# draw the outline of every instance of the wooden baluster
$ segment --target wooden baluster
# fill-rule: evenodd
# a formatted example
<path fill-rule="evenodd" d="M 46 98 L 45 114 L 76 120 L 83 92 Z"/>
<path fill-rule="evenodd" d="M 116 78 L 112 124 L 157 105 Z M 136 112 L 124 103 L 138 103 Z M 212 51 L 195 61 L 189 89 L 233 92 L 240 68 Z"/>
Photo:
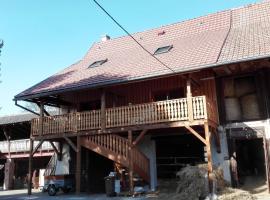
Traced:
<path fill-rule="evenodd" d="M 187 103 L 188 117 L 189 121 L 191 121 L 192 123 L 193 119 L 193 111 L 192 98 L 191 85 L 191 81 L 189 78 L 187 81 Z"/>
<path fill-rule="evenodd" d="M 206 96 L 203 96 L 203 103 L 204 115 L 204 119 L 208 119 L 207 112 L 207 105 Z"/>

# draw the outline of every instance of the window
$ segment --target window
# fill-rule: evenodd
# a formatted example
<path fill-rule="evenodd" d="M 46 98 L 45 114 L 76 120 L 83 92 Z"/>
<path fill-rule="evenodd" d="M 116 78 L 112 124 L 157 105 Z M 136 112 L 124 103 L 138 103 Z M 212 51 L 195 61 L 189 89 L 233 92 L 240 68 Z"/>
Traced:
<path fill-rule="evenodd" d="M 108 59 L 106 59 L 97 61 L 93 62 L 91 65 L 90 64 L 88 68 L 93 68 L 98 67 L 102 65 L 108 61 Z"/>
<path fill-rule="evenodd" d="M 159 47 L 154 53 L 154 55 L 165 53 L 169 52 L 173 47 L 173 45 L 168 45 L 170 46 Z"/>

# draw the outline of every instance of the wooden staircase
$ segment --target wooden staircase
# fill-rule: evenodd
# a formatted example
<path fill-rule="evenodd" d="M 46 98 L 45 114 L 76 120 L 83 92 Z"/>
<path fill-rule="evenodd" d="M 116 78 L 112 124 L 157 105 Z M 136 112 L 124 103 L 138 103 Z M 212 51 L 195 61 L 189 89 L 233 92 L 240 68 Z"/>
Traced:
<path fill-rule="evenodd" d="M 150 180 L 150 176 L 149 159 L 136 147 L 131 145 L 128 140 L 124 138 L 117 135 L 111 134 L 100 134 L 102 135 L 85 136 L 81 137 L 81 144 L 82 146 L 91 150 L 117 163 L 127 168 L 133 167 L 134 172 L 138 174 L 141 178 L 147 182 L 151 181 Z M 129 159 L 132 157 L 134 159 Z"/>

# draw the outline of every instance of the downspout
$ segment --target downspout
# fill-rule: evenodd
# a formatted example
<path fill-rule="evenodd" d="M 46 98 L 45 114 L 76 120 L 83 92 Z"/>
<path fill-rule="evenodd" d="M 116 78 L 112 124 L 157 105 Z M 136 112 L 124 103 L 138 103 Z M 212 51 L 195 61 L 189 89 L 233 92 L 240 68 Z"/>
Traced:
<path fill-rule="evenodd" d="M 16 99 L 15 101 L 15 105 L 23 109 L 36 115 L 40 116 L 40 114 L 23 106 L 18 104 Z"/>

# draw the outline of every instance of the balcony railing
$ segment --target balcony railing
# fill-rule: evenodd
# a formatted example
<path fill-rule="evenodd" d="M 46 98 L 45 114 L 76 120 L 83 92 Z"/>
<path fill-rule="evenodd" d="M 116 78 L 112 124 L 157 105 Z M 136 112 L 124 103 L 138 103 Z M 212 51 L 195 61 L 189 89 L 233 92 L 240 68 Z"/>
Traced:
<path fill-rule="evenodd" d="M 30 139 L 24 139 L 20 140 L 11 140 L 10 143 L 10 151 L 11 153 L 20 152 L 25 152 L 29 151 L 30 147 Z M 0 144 L 0 152 L 3 153 L 8 153 L 9 148 L 8 146 L 8 142 L 6 141 L 1 141 Z M 51 145 L 49 142 L 44 141 L 42 145 L 39 149 L 42 151 L 53 150 L 52 146 Z M 38 145 L 39 141 L 34 141 L 34 148 Z"/>
<path fill-rule="evenodd" d="M 191 97 L 193 98 L 189 103 L 187 98 L 169 100 L 133 105 L 111 108 L 106 109 L 106 128 L 124 127 L 126 126 L 143 125 L 177 121 L 185 121 L 207 119 L 213 115 L 208 114 L 207 111 L 215 112 L 214 111 L 215 106 L 208 102 L 206 102 L 206 96 Z M 44 117 L 42 121 L 43 125 L 42 135 L 59 134 L 70 132 L 75 132 L 98 129 L 101 129 L 101 110 L 92 110 L 94 111 L 78 112 L 55 116 Z M 39 135 L 41 127 L 39 118 L 32 120 L 32 135 Z M 188 104 L 191 103 L 192 111 L 188 111 Z"/>

